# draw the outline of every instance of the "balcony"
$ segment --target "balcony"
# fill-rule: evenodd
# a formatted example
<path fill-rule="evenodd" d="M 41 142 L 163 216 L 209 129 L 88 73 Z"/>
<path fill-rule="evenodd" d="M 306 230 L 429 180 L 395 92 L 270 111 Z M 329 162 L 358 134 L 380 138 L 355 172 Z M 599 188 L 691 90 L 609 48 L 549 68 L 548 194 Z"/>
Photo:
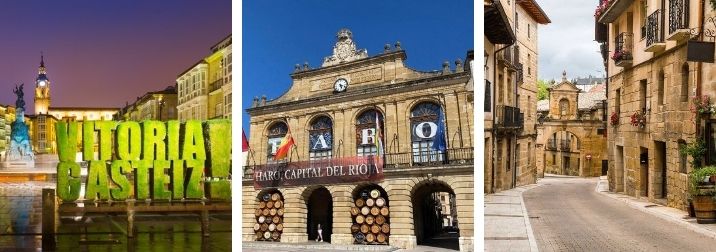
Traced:
<path fill-rule="evenodd" d="M 517 69 L 516 76 L 516 80 L 518 85 L 519 85 L 523 84 L 524 80 L 524 73 L 523 64 L 518 62 L 515 67 Z"/>
<path fill-rule="evenodd" d="M 509 71 L 515 72 L 518 70 L 517 65 L 519 62 L 518 54 L 520 50 L 513 46 L 507 47 L 509 48 L 502 50 L 499 54 L 498 52 L 497 58 L 498 62 L 507 66 Z"/>
<path fill-rule="evenodd" d="M 219 89 L 223 86 L 223 79 L 220 79 L 216 81 L 211 83 L 209 86 L 209 93 L 213 92 Z"/>
<path fill-rule="evenodd" d="M 632 65 L 633 61 L 632 55 L 633 43 L 633 34 L 631 33 L 623 32 L 618 35 L 615 39 L 615 46 L 614 53 L 611 58 L 612 58 L 617 66 L 622 67 L 628 67 Z"/>
<path fill-rule="evenodd" d="M 569 140 L 561 140 L 560 143 L 560 150 L 563 151 L 571 151 L 571 141 Z"/>
<path fill-rule="evenodd" d="M 648 16 L 646 26 L 646 47 L 645 51 L 650 52 L 660 52 L 664 50 L 666 46 L 664 41 L 663 32 L 663 27 L 661 15 L 661 10 L 657 10 Z"/>
<path fill-rule="evenodd" d="M 690 37 L 689 16 L 689 0 L 669 0 L 669 25 L 668 34 L 667 40 L 674 41 L 682 41 Z"/>
<path fill-rule="evenodd" d="M 497 112 L 495 126 L 505 129 L 520 129 L 524 127 L 523 113 L 521 113 L 519 108 L 508 106 L 502 105 L 498 105 L 496 111 Z"/>
<path fill-rule="evenodd" d="M 595 12 L 599 23 L 607 24 L 615 21 L 626 9 L 630 7 L 634 0 L 602 0 L 597 8 Z"/>
<path fill-rule="evenodd" d="M 547 150 L 556 151 L 557 149 L 557 143 L 556 139 L 549 139 L 547 144 L 546 147 Z"/>
<path fill-rule="evenodd" d="M 385 167 L 388 168 L 413 167 L 430 166 L 455 165 L 473 164 L 473 148 L 469 148 L 458 148 L 448 149 L 444 152 L 440 152 L 433 150 L 419 152 L 387 153 L 385 155 Z"/>

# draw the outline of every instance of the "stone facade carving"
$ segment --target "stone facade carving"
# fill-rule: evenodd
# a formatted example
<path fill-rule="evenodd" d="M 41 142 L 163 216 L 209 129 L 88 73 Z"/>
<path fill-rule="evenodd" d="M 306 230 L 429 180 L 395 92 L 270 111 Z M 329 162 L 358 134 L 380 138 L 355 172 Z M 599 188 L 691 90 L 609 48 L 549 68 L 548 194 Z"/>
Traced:
<path fill-rule="evenodd" d="M 324 58 L 323 67 L 331 66 L 346 62 L 367 58 L 368 54 L 366 49 L 362 49 L 358 50 L 352 38 L 352 32 L 346 28 L 340 30 L 337 34 L 337 41 L 333 49 L 333 55 Z"/>

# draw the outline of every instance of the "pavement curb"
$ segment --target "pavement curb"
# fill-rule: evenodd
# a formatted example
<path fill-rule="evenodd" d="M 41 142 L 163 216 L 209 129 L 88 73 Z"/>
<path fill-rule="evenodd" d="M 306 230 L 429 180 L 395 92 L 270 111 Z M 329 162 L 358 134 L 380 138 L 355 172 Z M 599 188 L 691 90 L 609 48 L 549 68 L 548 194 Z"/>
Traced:
<path fill-rule="evenodd" d="M 697 224 L 692 223 L 680 218 L 675 218 L 655 210 L 644 207 L 644 202 L 635 202 L 631 199 L 635 199 L 634 197 L 622 194 L 614 193 L 607 190 L 599 190 L 602 184 L 603 183 L 608 181 L 600 177 L 596 187 L 594 191 L 601 195 L 624 203 L 630 207 L 657 217 L 664 220 L 681 226 L 687 229 L 692 231 L 706 236 L 713 239 L 716 239 L 716 232 L 712 230 L 702 227 Z"/>
<path fill-rule="evenodd" d="M 536 184 L 525 185 L 509 189 L 518 192 L 520 198 L 522 213 L 524 220 L 527 235 L 530 246 L 530 251 L 535 252 L 539 252 L 538 246 L 532 229 L 531 224 L 524 200 L 523 193 L 532 189 L 542 186 L 541 184 L 535 183 Z"/>

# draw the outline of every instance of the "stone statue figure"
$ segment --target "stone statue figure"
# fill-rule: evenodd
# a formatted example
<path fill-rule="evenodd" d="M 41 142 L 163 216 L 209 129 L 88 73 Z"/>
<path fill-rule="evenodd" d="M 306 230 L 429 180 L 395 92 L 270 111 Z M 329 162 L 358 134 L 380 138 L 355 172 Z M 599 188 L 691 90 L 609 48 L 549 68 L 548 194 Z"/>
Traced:
<path fill-rule="evenodd" d="M 31 146 L 28 128 L 24 120 L 24 107 L 25 103 L 23 99 L 24 94 L 23 89 L 24 84 L 21 84 L 18 88 L 17 85 L 13 91 L 17 96 L 16 105 L 16 116 L 15 120 L 11 125 L 11 138 L 10 145 L 5 156 L 5 161 L 10 162 L 14 165 L 22 163 L 26 165 L 30 164 L 34 165 L 34 154 Z"/>

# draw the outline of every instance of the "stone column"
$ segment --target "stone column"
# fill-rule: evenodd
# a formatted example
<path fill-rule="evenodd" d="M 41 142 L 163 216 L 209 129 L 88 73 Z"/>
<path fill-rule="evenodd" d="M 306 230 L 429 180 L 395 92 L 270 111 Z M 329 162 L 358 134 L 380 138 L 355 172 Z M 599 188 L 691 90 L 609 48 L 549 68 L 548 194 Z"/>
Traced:
<path fill-rule="evenodd" d="M 332 195 L 333 201 L 333 233 L 331 236 L 331 244 L 339 244 L 346 245 L 353 244 L 353 237 L 350 228 L 352 224 L 352 217 L 350 213 L 350 209 L 353 205 L 352 193 L 351 186 L 347 185 L 335 185 L 333 186 L 329 186 L 328 188 Z"/>
<path fill-rule="evenodd" d="M 460 231 L 460 236 L 459 241 L 460 251 L 474 251 L 474 206 L 474 179 L 472 175 L 461 175 L 459 176 L 455 176 L 450 185 L 455 193 L 458 224 Z"/>
<path fill-rule="evenodd" d="M 253 186 L 242 186 L 242 196 L 243 200 L 242 205 L 242 214 L 241 218 L 242 222 L 242 241 L 256 241 L 255 231 L 253 229 L 255 223 L 256 223 L 255 211 L 257 207 L 257 198 L 259 191 L 254 190 Z"/>
<path fill-rule="evenodd" d="M 284 207 L 285 210 L 284 215 L 284 228 L 281 239 L 281 242 L 290 243 L 300 243 L 308 241 L 308 237 L 306 230 L 307 207 L 301 194 L 306 187 L 297 187 L 295 188 L 286 189 L 283 195 L 285 204 Z"/>
<path fill-rule="evenodd" d="M 390 222 L 391 232 L 389 238 L 389 244 L 394 247 L 405 249 L 414 249 L 417 245 L 417 241 L 414 230 L 413 209 L 410 192 L 411 186 L 408 184 L 414 184 L 417 182 L 407 179 L 392 179 L 387 183 L 390 183 L 390 188 L 385 188 L 389 197 L 390 215 Z M 381 185 L 385 185 L 384 181 Z"/>

